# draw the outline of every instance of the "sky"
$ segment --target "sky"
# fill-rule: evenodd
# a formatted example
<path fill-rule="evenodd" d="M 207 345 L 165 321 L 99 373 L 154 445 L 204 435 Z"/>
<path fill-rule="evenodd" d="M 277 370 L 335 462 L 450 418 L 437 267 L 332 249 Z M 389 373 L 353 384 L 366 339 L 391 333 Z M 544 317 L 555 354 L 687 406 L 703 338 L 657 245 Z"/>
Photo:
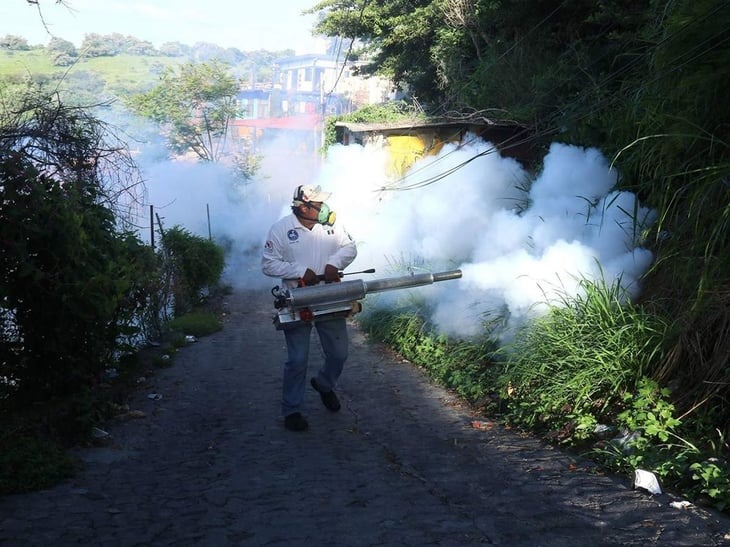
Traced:
<path fill-rule="evenodd" d="M 104 34 L 118 33 L 149 41 L 158 47 L 163 43 L 177 41 L 191 46 L 198 42 L 210 42 L 225 48 L 234 47 L 242 51 L 294 49 L 297 54 L 316 53 L 321 50 L 322 41 L 311 36 L 315 16 L 302 16 L 300 12 L 317 4 L 316 0 L 284 0 L 277 2 L 265 2 L 249 0 L 67 0 L 66 7 L 56 4 L 54 0 L 39 0 L 46 27 L 54 36 L 68 40 L 79 46 L 85 34 L 92 33 Z M 26 38 L 30 44 L 47 44 L 51 37 L 43 24 L 36 7 L 28 5 L 25 0 L 0 0 L 0 37 L 9 34 Z"/>

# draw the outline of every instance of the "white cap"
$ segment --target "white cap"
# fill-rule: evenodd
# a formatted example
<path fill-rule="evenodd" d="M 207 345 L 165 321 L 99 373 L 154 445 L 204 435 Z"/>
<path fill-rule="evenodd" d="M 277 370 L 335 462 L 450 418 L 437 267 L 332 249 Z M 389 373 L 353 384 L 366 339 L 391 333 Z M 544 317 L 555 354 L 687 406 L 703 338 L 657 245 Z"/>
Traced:
<path fill-rule="evenodd" d="M 292 205 L 297 206 L 307 202 L 324 202 L 330 197 L 331 193 L 322 191 L 321 187 L 319 185 L 315 187 L 311 185 L 300 185 L 295 189 L 293 197 Z"/>

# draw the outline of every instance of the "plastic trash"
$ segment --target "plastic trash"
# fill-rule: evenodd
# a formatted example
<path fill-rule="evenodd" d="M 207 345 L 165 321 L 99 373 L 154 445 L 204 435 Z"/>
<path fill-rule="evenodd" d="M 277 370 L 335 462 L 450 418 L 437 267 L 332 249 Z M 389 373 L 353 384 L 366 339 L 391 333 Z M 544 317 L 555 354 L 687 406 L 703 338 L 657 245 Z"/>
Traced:
<path fill-rule="evenodd" d="M 662 490 L 658 480 L 654 473 L 640 469 L 636 469 L 634 477 L 634 488 L 640 488 L 646 490 L 652 494 L 659 495 L 657 494 L 662 494 Z"/>
<path fill-rule="evenodd" d="M 621 435 L 613 438 L 610 441 L 613 445 L 619 448 L 625 454 L 630 454 L 634 452 L 635 448 L 634 443 L 640 436 L 638 432 L 634 432 L 622 431 Z"/>
<path fill-rule="evenodd" d="M 97 427 L 93 427 L 91 433 L 93 438 L 99 439 L 103 439 L 109 437 L 110 435 L 109 433 Z"/>

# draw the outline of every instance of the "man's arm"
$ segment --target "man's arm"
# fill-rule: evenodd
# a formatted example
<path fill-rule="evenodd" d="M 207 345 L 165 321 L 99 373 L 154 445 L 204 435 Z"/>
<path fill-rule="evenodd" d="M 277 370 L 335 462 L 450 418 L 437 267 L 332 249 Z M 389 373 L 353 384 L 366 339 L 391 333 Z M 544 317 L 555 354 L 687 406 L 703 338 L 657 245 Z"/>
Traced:
<path fill-rule="evenodd" d="M 278 277 L 284 279 L 296 279 L 300 278 L 304 275 L 307 268 L 296 263 L 289 262 L 284 260 L 281 251 L 281 243 L 275 232 L 271 230 L 268 235 L 265 243 L 261 261 L 262 272 L 267 276 Z"/>

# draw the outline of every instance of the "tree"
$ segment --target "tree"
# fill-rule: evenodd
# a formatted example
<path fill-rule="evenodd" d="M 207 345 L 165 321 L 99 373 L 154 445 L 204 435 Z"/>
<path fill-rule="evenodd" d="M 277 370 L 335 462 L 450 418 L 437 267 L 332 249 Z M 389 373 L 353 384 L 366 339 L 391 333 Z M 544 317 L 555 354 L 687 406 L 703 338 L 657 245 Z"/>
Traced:
<path fill-rule="evenodd" d="M 651 0 L 617 0 L 611 3 L 568 0 L 561 2 L 510 0 L 385 0 L 377 2 L 366 0 L 324 0 L 308 11 L 323 13 L 314 31 L 321 34 L 359 39 L 365 46 L 354 53 L 365 62 L 362 72 L 386 76 L 429 106 L 431 111 L 442 110 L 501 108 L 510 112 L 510 117 L 531 123 L 543 118 L 550 124 L 565 124 L 555 120 L 578 95 L 585 98 L 580 107 L 595 103 L 596 97 L 584 93 L 585 89 L 594 89 L 608 95 L 619 86 L 620 78 L 609 81 L 612 89 L 602 82 L 607 74 L 620 73 L 624 66 L 635 63 L 642 47 L 640 30 L 654 17 Z"/>
<path fill-rule="evenodd" d="M 139 292 L 149 274 L 140 261 L 148 252 L 133 236 L 118 231 L 117 207 L 119 192 L 128 192 L 139 183 L 139 176 L 124 145 L 106 132 L 107 128 L 84 109 L 62 105 L 57 96 L 32 91 L 10 97 L 3 95 L 0 113 L 0 345 L 0 403 L 40 401 L 50 397 L 77 393 L 94 384 L 113 355 L 120 350 L 120 336 L 136 322 L 131 319 L 140 301 Z"/>
<path fill-rule="evenodd" d="M 125 52 L 132 55 L 147 56 L 153 56 L 157 54 L 157 52 L 154 46 L 150 41 L 146 41 L 135 40 L 129 44 Z"/>
<path fill-rule="evenodd" d="M 323 12 L 323 16 L 315 27 L 315 33 L 332 37 L 357 38 L 364 45 L 361 49 L 352 51 L 352 56 L 363 59 L 367 62 L 359 69 L 365 74 L 379 74 L 413 91 L 419 98 L 436 103 L 441 95 L 435 83 L 437 79 L 436 68 L 430 54 L 438 28 L 443 26 L 443 15 L 437 8 L 438 0 L 392 0 L 381 2 L 371 2 L 367 0 L 324 0 L 312 8 L 309 13 Z"/>
<path fill-rule="evenodd" d="M 106 36 L 95 33 L 90 33 L 85 35 L 80 48 L 85 54 L 91 57 L 110 56 L 116 56 L 119 52 L 119 44 L 110 36 Z"/>
<path fill-rule="evenodd" d="M 73 43 L 67 40 L 53 36 L 46 47 L 47 50 L 53 54 L 58 54 L 60 53 L 65 54 L 71 57 L 76 57 L 78 54 L 76 48 Z"/>
<path fill-rule="evenodd" d="M 236 116 L 236 95 L 238 91 L 238 81 L 228 73 L 228 67 L 219 61 L 214 61 L 207 63 L 189 63 L 176 67 L 167 67 L 161 76 L 159 84 L 148 92 L 134 96 L 128 102 L 129 109 L 160 124 L 168 139 L 169 148 L 174 152 L 180 154 L 194 152 L 201 161 L 216 161 L 220 159 L 225 150 L 225 142 L 230 120 Z"/>
<path fill-rule="evenodd" d="M 179 42 L 164 42 L 160 47 L 159 51 L 161 55 L 172 57 L 182 57 L 190 54 L 190 47 Z"/>
<path fill-rule="evenodd" d="M 29 50 L 30 48 L 26 39 L 19 36 L 11 35 L 9 34 L 0 39 L 0 49 L 15 50 Z"/>

